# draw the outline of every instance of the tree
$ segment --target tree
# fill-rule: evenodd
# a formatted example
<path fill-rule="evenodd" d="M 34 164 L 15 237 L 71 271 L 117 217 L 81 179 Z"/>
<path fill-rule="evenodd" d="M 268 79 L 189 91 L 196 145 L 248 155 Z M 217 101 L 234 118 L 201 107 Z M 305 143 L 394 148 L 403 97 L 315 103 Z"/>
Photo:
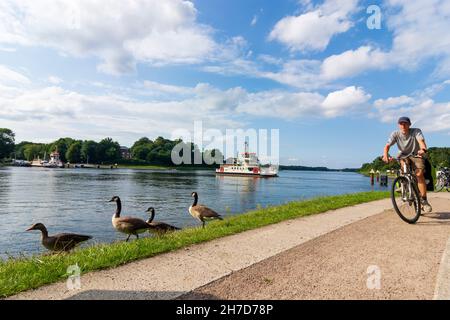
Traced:
<path fill-rule="evenodd" d="M 80 141 L 76 141 L 70 145 L 67 151 L 65 156 L 67 160 L 68 161 L 72 163 L 80 163 L 81 161 L 81 156 L 82 142 Z"/>
<path fill-rule="evenodd" d="M 16 143 L 15 148 L 14 152 L 17 159 L 24 159 L 26 158 L 24 154 L 25 145 L 26 146 L 32 144 L 31 142 L 24 141 L 17 144 Z"/>
<path fill-rule="evenodd" d="M 152 145 L 150 144 L 145 144 L 143 145 L 134 146 L 131 151 L 132 153 L 132 158 L 136 160 L 146 160 L 150 152 L 151 154 L 152 149 Z"/>
<path fill-rule="evenodd" d="M 0 128 L 0 160 L 6 158 L 10 157 L 13 152 L 14 152 L 15 144 L 15 135 L 13 131 L 9 129 L 4 128 Z"/>
<path fill-rule="evenodd" d="M 52 144 L 51 144 L 48 150 L 46 151 L 49 153 L 56 151 L 60 152 L 60 157 L 61 161 L 66 162 L 67 162 L 66 155 L 67 151 L 72 143 L 75 141 L 71 138 L 61 138 Z"/>
<path fill-rule="evenodd" d="M 82 143 L 81 152 L 81 161 L 87 163 L 96 163 L 98 160 L 98 143 L 94 141 L 88 140 L 90 141 L 85 141 Z"/>
<path fill-rule="evenodd" d="M 24 146 L 23 152 L 24 154 L 24 158 L 29 161 L 31 161 L 38 157 L 42 159 L 43 159 L 45 155 L 47 152 L 48 146 L 44 144 L 35 144 L 31 143 L 33 144 L 28 144 Z"/>
<path fill-rule="evenodd" d="M 119 160 L 121 155 L 120 152 L 120 146 L 118 142 L 114 142 L 112 138 L 104 138 L 99 144 L 99 161 L 104 162 L 113 162 Z"/>
<path fill-rule="evenodd" d="M 433 148 L 429 148 L 428 152 L 430 160 L 433 166 L 437 168 L 444 167 L 450 167 L 450 148 L 443 148 L 431 147 Z"/>

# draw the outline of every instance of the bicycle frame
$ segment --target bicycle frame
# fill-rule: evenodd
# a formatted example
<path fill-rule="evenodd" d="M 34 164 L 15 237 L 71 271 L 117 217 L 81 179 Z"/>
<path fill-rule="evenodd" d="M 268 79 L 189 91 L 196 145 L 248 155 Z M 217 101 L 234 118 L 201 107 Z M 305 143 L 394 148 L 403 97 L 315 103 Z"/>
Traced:
<path fill-rule="evenodd" d="M 408 193 L 405 192 L 404 187 L 403 185 L 400 186 L 401 190 L 402 198 L 403 201 L 411 201 L 411 199 L 406 199 L 405 195 L 407 194 L 411 195 L 413 194 L 413 190 L 412 190 L 415 186 L 418 190 L 418 183 L 417 178 L 413 170 L 411 162 L 408 158 L 404 158 L 406 159 L 398 159 L 396 160 L 400 163 L 401 169 L 400 167 L 398 176 L 402 176 L 406 178 L 408 182 Z"/>

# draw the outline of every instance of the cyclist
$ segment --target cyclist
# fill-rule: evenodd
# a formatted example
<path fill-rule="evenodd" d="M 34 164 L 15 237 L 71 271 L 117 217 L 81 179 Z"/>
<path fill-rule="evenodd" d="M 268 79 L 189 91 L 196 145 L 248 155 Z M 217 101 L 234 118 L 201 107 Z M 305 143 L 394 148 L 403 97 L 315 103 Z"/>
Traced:
<path fill-rule="evenodd" d="M 384 149 L 383 160 L 386 164 L 390 161 L 389 154 L 390 147 L 396 144 L 400 152 L 400 159 L 410 159 L 416 174 L 418 182 L 418 186 L 421 197 L 421 202 L 424 212 L 431 213 L 432 208 L 427 199 L 427 187 L 424 174 L 425 172 L 425 161 L 424 157 L 427 152 L 427 148 L 424 137 L 421 130 L 417 128 L 411 128 L 411 120 L 407 117 L 400 117 L 398 121 L 399 130 L 392 132 Z"/>

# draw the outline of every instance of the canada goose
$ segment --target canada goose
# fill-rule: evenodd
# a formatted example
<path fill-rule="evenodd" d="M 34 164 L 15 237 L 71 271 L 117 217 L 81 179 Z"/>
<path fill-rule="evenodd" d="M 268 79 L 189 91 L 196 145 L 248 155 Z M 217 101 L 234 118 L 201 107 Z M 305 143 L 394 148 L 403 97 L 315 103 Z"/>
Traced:
<path fill-rule="evenodd" d="M 48 232 L 46 227 L 41 223 L 36 223 L 25 231 L 40 230 L 42 234 L 42 245 L 49 250 L 54 251 L 66 251 L 66 252 L 71 250 L 79 244 L 92 238 L 91 236 L 82 235 L 66 233 L 63 233 L 52 236 L 48 236 Z"/>
<path fill-rule="evenodd" d="M 132 217 L 120 217 L 122 207 L 120 197 L 115 196 L 108 202 L 116 202 L 117 206 L 116 212 L 112 218 L 112 224 L 114 228 L 118 231 L 123 233 L 128 234 L 128 238 L 125 240 L 128 242 L 131 235 L 135 235 L 138 240 L 139 238 L 139 234 L 144 232 L 151 228 L 151 226 L 141 219 Z"/>
<path fill-rule="evenodd" d="M 155 216 L 155 209 L 151 206 L 146 212 L 152 215 L 151 216 L 147 221 L 147 225 L 148 223 L 151 227 L 152 228 L 148 230 L 151 232 L 163 233 L 173 231 L 179 230 L 181 229 L 166 223 L 157 221 L 153 221 Z"/>
<path fill-rule="evenodd" d="M 195 198 L 193 203 L 189 208 L 189 213 L 195 218 L 201 221 L 203 225 L 203 229 L 205 226 L 205 220 L 211 220 L 216 219 L 223 220 L 223 219 L 218 213 L 211 209 L 203 205 L 196 204 L 198 203 L 198 196 L 197 192 L 193 192 L 191 196 Z"/>

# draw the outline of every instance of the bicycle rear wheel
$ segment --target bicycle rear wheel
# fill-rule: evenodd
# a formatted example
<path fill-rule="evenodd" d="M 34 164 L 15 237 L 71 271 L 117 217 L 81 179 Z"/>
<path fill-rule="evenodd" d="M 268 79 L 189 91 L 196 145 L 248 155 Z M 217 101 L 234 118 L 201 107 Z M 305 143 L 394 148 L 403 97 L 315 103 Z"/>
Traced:
<path fill-rule="evenodd" d="M 391 196 L 392 202 L 395 210 L 402 220 L 408 223 L 412 224 L 416 223 L 420 216 L 421 212 L 421 207 L 420 196 L 417 188 L 413 184 L 410 188 L 408 179 L 402 176 L 398 176 L 394 181 L 392 185 Z"/>

